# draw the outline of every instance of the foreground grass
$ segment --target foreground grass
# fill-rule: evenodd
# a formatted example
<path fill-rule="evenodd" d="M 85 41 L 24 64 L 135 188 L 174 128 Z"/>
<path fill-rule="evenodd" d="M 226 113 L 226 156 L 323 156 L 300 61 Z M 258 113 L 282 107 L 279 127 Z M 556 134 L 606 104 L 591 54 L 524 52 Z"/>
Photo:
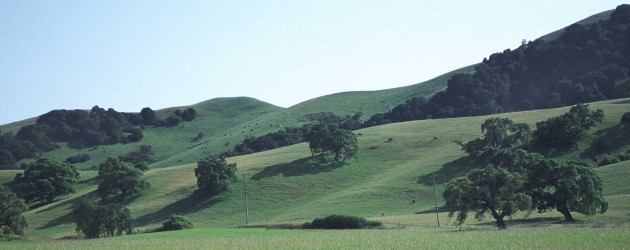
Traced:
<path fill-rule="evenodd" d="M 518 249 L 624 249 L 630 247 L 630 228 L 587 228 L 567 226 L 540 228 L 517 228 L 501 231 L 494 229 L 465 230 L 460 231 L 452 227 L 439 229 L 359 230 L 276 230 L 254 229 L 197 229 L 184 231 L 134 235 L 122 237 L 91 240 L 8 241 L 0 243 L 1 249 L 209 249 L 348 249 L 471 249 L 495 249 L 499 248 Z"/>

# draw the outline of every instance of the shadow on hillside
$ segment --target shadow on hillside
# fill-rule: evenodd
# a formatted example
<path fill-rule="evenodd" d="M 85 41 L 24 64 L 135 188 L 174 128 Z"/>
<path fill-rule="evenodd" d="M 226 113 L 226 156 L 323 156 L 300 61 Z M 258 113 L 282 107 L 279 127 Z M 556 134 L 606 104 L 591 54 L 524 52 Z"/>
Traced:
<path fill-rule="evenodd" d="M 173 214 L 183 215 L 191 213 L 207 208 L 224 200 L 225 199 L 223 195 L 215 196 L 205 196 L 194 194 L 188 196 L 168 205 L 165 207 L 155 212 L 143 215 L 135 219 L 134 226 L 142 226 L 157 223 L 161 223 L 169 218 Z"/>
<path fill-rule="evenodd" d="M 564 155 L 569 153 L 575 151 L 579 150 L 579 147 L 576 145 L 553 145 L 549 146 L 534 146 L 527 148 L 527 152 L 528 151 L 532 153 L 538 153 L 544 156 L 549 157 L 555 157 Z"/>
<path fill-rule="evenodd" d="M 271 166 L 265 168 L 251 177 L 252 180 L 259 180 L 270 177 L 281 175 L 285 177 L 298 176 L 309 174 L 315 174 L 323 172 L 328 172 L 332 171 L 337 168 L 343 166 L 343 162 L 325 162 L 319 157 L 312 157 L 312 156 L 293 161 L 289 163 L 284 163 Z"/>
<path fill-rule="evenodd" d="M 36 228 L 39 230 L 40 229 L 45 229 L 57 226 L 63 224 L 70 224 L 74 223 L 73 213 L 71 209 L 69 212 L 64 215 L 49 221 L 44 225 L 40 227 Z"/>
<path fill-rule="evenodd" d="M 608 151 L 615 151 L 629 144 L 630 144 L 630 129 L 625 126 L 618 124 L 617 125 L 604 129 L 596 131 L 594 134 L 598 136 L 596 139 L 601 139 L 605 141 L 610 142 L 611 146 Z"/>
<path fill-rule="evenodd" d="M 94 176 L 96 177 L 92 177 L 92 178 L 79 181 L 77 184 L 83 184 L 98 185 L 100 180 L 99 176 Z"/>
<path fill-rule="evenodd" d="M 45 229 L 63 224 L 74 223 L 72 213 L 73 208 L 74 210 L 74 205 L 85 199 L 89 200 L 94 201 L 95 197 L 97 197 L 96 191 L 92 191 L 84 195 L 64 200 L 56 203 L 46 208 L 36 212 L 37 214 L 45 212 L 49 212 L 64 206 L 68 206 L 68 210 L 70 210 L 68 213 L 55 219 L 51 220 L 46 224 L 36 229 Z"/>
<path fill-rule="evenodd" d="M 508 227 L 512 226 L 533 227 L 543 227 L 554 224 L 565 224 L 563 217 L 544 217 L 528 218 L 510 219 L 506 216 L 505 221 Z M 480 223 L 480 225 L 496 226 L 496 220 L 491 220 L 491 221 Z M 575 222 L 580 224 L 580 221 Z"/>
<path fill-rule="evenodd" d="M 469 157 L 462 157 L 455 160 L 444 164 L 440 169 L 434 172 L 424 175 L 418 177 L 417 183 L 425 185 L 433 185 L 433 181 L 432 174 L 435 172 L 436 176 L 435 180 L 436 184 L 442 184 L 448 182 L 454 178 L 465 175 L 468 171 L 474 168 L 474 164 Z"/>
<path fill-rule="evenodd" d="M 415 214 L 434 214 L 436 212 L 435 209 L 436 208 L 429 208 L 431 209 L 427 209 L 422 211 L 415 212 Z M 446 211 L 444 207 L 442 206 L 443 207 L 438 207 L 438 210 L 440 213 Z"/>

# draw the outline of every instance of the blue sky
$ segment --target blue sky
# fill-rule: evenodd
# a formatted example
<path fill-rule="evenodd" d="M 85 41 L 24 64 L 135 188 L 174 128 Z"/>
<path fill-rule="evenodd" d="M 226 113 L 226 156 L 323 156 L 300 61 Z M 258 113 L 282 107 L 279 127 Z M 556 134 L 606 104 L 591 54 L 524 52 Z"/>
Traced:
<path fill-rule="evenodd" d="M 36 116 L 54 109 L 88 109 L 95 105 L 127 112 L 137 112 L 145 106 L 155 109 L 193 104 L 216 97 L 248 96 L 280 106 L 286 107 L 323 95 L 346 91 L 387 89 L 418 83 L 455 69 L 479 62 L 490 54 L 519 46 L 522 39 L 532 40 L 596 13 L 614 8 L 625 1 L 367 1 L 97 1 L 44 1 L 0 0 L 0 125 Z"/>

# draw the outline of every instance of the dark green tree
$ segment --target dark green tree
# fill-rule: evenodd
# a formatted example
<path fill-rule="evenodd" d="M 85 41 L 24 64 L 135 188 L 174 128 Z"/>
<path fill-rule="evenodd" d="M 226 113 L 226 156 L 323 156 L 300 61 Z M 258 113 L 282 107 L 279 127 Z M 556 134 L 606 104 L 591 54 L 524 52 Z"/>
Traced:
<path fill-rule="evenodd" d="M 73 210 L 73 214 L 76 225 L 76 229 L 77 233 L 82 234 L 87 238 L 111 237 L 126 234 L 130 234 L 133 232 L 131 225 L 133 221 L 129 209 L 122 205 L 118 204 L 110 204 L 102 206 L 95 205 L 89 202 L 83 201 Z"/>
<path fill-rule="evenodd" d="M 182 216 L 173 214 L 167 221 L 163 222 L 163 225 L 161 229 L 163 231 L 183 230 L 192 228 L 193 225 L 189 220 Z"/>
<path fill-rule="evenodd" d="M 499 163 L 495 160 L 501 159 L 498 155 L 514 149 L 521 148 L 529 143 L 531 135 L 531 131 L 528 125 L 524 123 L 514 123 L 510 118 L 488 118 L 481 126 L 482 137 L 473 140 L 466 143 L 456 142 L 462 146 L 462 150 L 469 154 L 471 157 L 481 165 L 494 164 Z"/>
<path fill-rule="evenodd" d="M 597 213 L 604 213 L 608 207 L 608 202 L 604 199 L 603 192 L 603 185 L 602 181 L 596 173 L 591 169 L 569 162 L 558 161 L 551 159 L 542 159 L 536 164 L 532 165 L 529 169 L 529 173 L 528 182 L 526 186 L 535 206 L 539 212 L 543 212 L 551 210 L 555 208 L 558 212 L 562 213 L 566 222 L 574 222 L 571 212 L 575 212 L 587 215 L 593 215 Z"/>
<path fill-rule="evenodd" d="M 536 123 L 537 129 L 533 132 L 537 145 L 575 145 L 584 133 L 587 130 L 604 120 L 604 112 L 600 109 L 593 111 L 589 110 L 588 105 L 579 104 L 570 108 L 570 111 L 560 116 L 551 118 L 545 121 Z"/>
<path fill-rule="evenodd" d="M 98 192 L 102 199 L 107 199 L 112 196 L 119 195 L 120 199 L 120 203 L 124 203 L 126 198 L 130 196 L 136 195 L 149 188 L 150 188 L 150 184 L 144 180 L 142 171 L 138 169 L 130 163 L 124 162 L 112 157 L 111 157 L 99 166 L 99 176 L 102 180 L 97 189 Z"/>
<path fill-rule="evenodd" d="M 142 116 L 143 124 L 148 125 L 152 125 L 157 117 L 157 116 L 155 111 L 148 107 L 146 107 L 141 110 L 140 114 L 141 118 Z"/>
<path fill-rule="evenodd" d="M 17 184 L 17 188 L 28 204 L 29 203 L 35 201 L 45 202 L 49 203 L 59 196 L 76 192 L 72 186 L 80 179 L 80 174 L 73 165 L 64 162 L 60 162 L 46 158 L 41 158 L 35 163 L 29 164 L 27 169 L 22 173 L 18 173 L 14 179 Z"/>
<path fill-rule="evenodd" d="M 312 127 L 310 131 L 305 136 L 305 141 L 309 143 L 309 147 L 313 155 L 320 153 L 332 153 L 334 156 L 334 161 L 340 161 L 342 157 L 345 159 L 356 156 L 358 152 L 358 145 L 356 135 L 350 131 L 341 128 L 336 124 L 319 124 Z"/>
<path fill-rule="evenodd" d="M 5 185 L 0 185 L 0 233 L 6 235 L 14 234 L 17 235 L 22 235 L 26 227 L 27 229 L 27 222 L 22 214 L 28 210 L 28 207 L 23 200 L 17 197 L 16 194 L 11 191 Z"/>
<path fill-rule="evenodd" d="M 501 168 L 490 165 L 483 168 L 471 170 L 466 177 L 460 177 L 452 180 L 447 184 L 443 194 L 445 201 L 445 206 L 449 213 L 449 218 L 453 217 L 456 212 L 457 214 L 454 224 L 460 226 L 465 222 L 469 213 L 474 212 L 476 219 L 482 220 L 488 212 L 496 221 L 496 224 L 499 229 L 506 229 L 507 226 L 504 220 L 504 216 L 512 216 L 515 212 L 529 210 L 531 203 L 531 199 L 526 193 L 524 188 L 525 176 L 518 173 L 513 173 Z"/>
<path fill-rule="evenodd" d="M 620 124 L 623 125 L 630 125 L 630 112 L 625 112 L 620 119 Z"/>
<path fill-rule="evenodd" d="M 198 188 L 195 192 L 208 195 L 215 195 L 223 191 L 228 189 L 229 185 L 237 180 L 236 175 L 237 167 L 236 163 L 228 164 L 224 157 L 212 157 L 200 161 L 197 163 L 198 167 L 194 169 Z"/>

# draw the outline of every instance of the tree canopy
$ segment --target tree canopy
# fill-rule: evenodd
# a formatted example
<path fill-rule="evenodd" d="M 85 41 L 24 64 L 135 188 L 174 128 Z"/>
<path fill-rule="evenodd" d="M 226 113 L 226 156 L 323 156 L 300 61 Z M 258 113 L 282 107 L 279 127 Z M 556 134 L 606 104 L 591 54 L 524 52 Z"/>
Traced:
<path fill-rule="evenodd" d="M 35 201 L 46 202 L 52 202 L 56 197 L 75 192 L 73 185 L 80 179 L 80 174 L 73 165 L 64 162 L 60 162 L 46 158 L 41 158 L 36 162 L 28 165 L 27 169 L 22 173 L 18 173 L 15 178 L 20 195 L 23 196 L 27 203 Z"/>
<path fill-rule="evenodd" d="M 224 157 L 216 157 L 207 158 L 202 160 L 197 163 L 197 167 L 194 171 L 197 179 L 197 183 L 198 189 L 194 192 L 207 195 L 215 195 L 229 188 L 230 183 L 237 181 L 236 172 L 237 170 L 236 163 L 228 164 Z"/>
<path fill-rule="evenodd" d="M 0 233 L 6 235 L 14 234 L 17 235 L 21 235 L 27 227 L 27 222 L 25 218 L 22 213 L 26 212 L 29 209 L 26 203 L 4 185 L 0 185 Z"/>
<path fill-rule="evenodd" d="M 462 150 L 469 154 L 472 158 L 482 165 L 493 163 L 498 164 L 497 160 L 502 159 L 498 155 L 514 149 L 522 148 L 528 144 L 531 136 L 531 131 L 528 125 L 524 123 L 514 123 L 510 118 L 495 118 L 488 118 L 481 126 L 482 137 L 480 137 L 466 143 L 458 142 L 462 147 Z"/>
<path fill-rule="evenodd" d="M 129 209 L 122 205 L 118 204 L 110 204 L 101 206 L 93 204 L 89 202 L 83 201 L 73 210 L 73 215 L 76 226 L 77 233 L 82 234 L 87 238 L 111 237 L 126 234 L 131 234 L 133 230 L 131 225 L 133 221 Z"/>
<path fill-rule="evenodd" d="M 591 169 L 569 162 L 558 161 L 551 159 L 542 159 L 536 164 L 530 166 L 527 187 L 528 191 L 533 199 L 535 205 L 539 212 L 544 212 L 554 208 L 561 213 L 562 213 L 566 222 L 574 221 L 571 211 L 587 215 L 593 215 L 597 213 L 605 213 L 608 207 L 608 203 L 603 196 L 603 183 L 599 176 Z"/>
<path fill-rule="evenodd" d="M 120 203 L 124 203 L 126 198 L 130 196 L 139 194 L 150 187 L 149 183 L 143 179 L 143 172 L 131 164 L 126 162 L 120 161 L 115 158 L 111 157 L 99 166 L 99 173 L 98 175 L 102 180 L 97 189 L 97 191 L 101 197 L 101 198 L 105 200 L 112 196 L 119 195 L 120 199 Z"/>
<path fill-rule="evenodd" d="M 305 136 L 305 141 L 309 142 L 309 147 L 312 153 L 312 154 L 327 153 L 333 153 L 335 161 L 345 160 L 345 159 L 356 156 L 358 152 L 358 147 L 356 135 L 350 131 L 341 128 L 336 124 L 319 124 L 312 127 L 310 131 Z"/>
<path fill-rule="evenodd" d="M 581 138 L 585 131 L 596 125 L 596 123 L 601 123 L 604 119 L 604 112 L 600 109 L 593 111 L 589 110 L 588 105 L 579 104 L 571 107 L 570 111 L 560 116 L 550 118 L 544 121 L 536 123 L 537 128 L 534 132 L 535 141 L 537 145 L 574 145 Z"/>
<path fill-rule="evenodd" d="M 447 184 L 443 194 L 445 201 L 445 207 L 449 212 L 449 218 L 457 213 L 454 225 L 462 225 L 467 218 L 469 213 L 475 213 L 475 218 L 479 220 L 483 219 L 488 212 L 496 221 L 496 224 L 499 229 L 507 229 L 504 216 L 510 216 L 519 211 L 526 211 L 530 208 L 531 202 L 531 198 L 526 194 L 524 186 L 526 177 L 518 173 L 510 172 L 502 168 L 490 165 L 485 167 L 472 170 L 464 177 L 455 178 Z"/>

